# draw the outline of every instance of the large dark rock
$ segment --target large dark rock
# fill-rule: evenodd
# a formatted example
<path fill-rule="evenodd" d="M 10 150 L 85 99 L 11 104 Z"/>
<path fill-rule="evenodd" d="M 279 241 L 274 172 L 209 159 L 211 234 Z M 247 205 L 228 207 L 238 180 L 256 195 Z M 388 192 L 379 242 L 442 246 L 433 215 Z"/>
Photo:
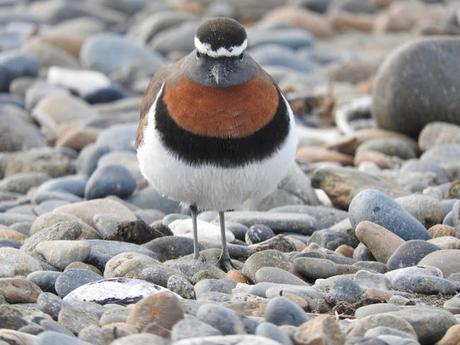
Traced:
<path fill-rule="evenodd" d="M 460 38 L 441 38 L 437 37 L 416 40 L 402 46 L 389 55 L 380 68 L 375 80 L 373 95 L 373 102 L 372 113 L 380 127 L 416 136 L 428 122 L 441 121 L 460 124 L 460 99 L 457 92 L 460 87 L 460 71 L 457 67 L 460 50 Z"/>

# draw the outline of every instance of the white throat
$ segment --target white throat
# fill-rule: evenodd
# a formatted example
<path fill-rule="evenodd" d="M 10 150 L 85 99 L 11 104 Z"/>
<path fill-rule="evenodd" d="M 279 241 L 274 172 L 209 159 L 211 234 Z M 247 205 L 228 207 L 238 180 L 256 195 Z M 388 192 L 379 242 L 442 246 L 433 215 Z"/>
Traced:
<path fill-rule="evenodd" d="M 241 55 L 247 46 L 247 38 L 241 45 L 237 46 L 233 46 L 229 48 L 220 47 L 217 51 L 212 49 L 210 44 L 201 42 L 198 37 L 195 36 L 194 41 L 195 46 L 198 52 L 202 54 L 207 55 L 214 58 L 223 57 L 235 57 Z"/>

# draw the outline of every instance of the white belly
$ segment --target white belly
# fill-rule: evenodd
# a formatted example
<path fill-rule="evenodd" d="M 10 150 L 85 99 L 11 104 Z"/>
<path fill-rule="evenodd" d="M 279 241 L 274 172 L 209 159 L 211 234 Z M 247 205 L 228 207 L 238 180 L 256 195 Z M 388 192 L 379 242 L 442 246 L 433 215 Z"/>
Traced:
<path fill-rule="evenodd" d="M 148 122 L 144 134 L 143 143 L 139 146 L 137 154 L 141 172 L 151 185 L 164 195 L 172 199 L 189 204 L 196 204 L 200 210 L 226 210 L 240 208 L 242 203 L 250 198 L 256 200 L 262 198 L 274 190 L 283 177 L 285 177 L 291 165 L 294 161 L 297 142 L 294 119 L 288 103 L 290 122 L 289 135 L 277 152 L 264 160 L 233 168 L 221 167 L 209 164 L 193 166 L 179 159 L 170 151 L 164 147 L 155 128 L 155 101 L 148 114 Z"/>

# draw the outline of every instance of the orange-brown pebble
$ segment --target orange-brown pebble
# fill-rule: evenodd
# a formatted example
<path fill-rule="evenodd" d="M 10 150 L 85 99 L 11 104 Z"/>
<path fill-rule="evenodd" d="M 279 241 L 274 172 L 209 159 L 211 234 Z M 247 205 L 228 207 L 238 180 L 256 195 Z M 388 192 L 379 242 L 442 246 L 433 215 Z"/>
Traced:
<path fill-rule="evenodd" d="M 343 12 L 338 12 L 340 13 L 333 14 L 329 16 L 329 22 L 335 29 L 340 30 L 355 30 L 363 32 L 372 32 L 374 25 L 375 19 L 372 15 L 355 14 Z"/>
<path fill-rule="evenodd" d="M 301 297 L 295 294 L 287 292 L 282 291 L 282 296 L 290 300 L 298 305 L 303 309 L 305 310 L 309 310 L 309 305 L 307 301 Z"/>
<path fill-rule="evenodd" d="M 298 161 L 315 162 L 328 161 L 337 162 L 344 165 L 353 165 L 353 157 L 339 152 L 318 146 L 302 146 L 297 151 L 296 157 Z"/>
<path fill-rule="evenodd" d="M 17 241 L 22 243 L 26 238 L 27 236 L 17 231 L 9 229 L 2 228 L 1 230 L 0 228 L 0 237 L 1 239 L 5 239 Z"/>
<path fill-rule="evenodd" d="M 88 128 L 80 128 L 75 126 L 64 124 L 59 127 L 57 135 L 57 139 L 55 145 L 59 147 L 68 147 L 78 151 L 80 150 L 90 143 L 96 141 L 98 135 L 98 131 Z"/>
<path fill-rule="evenodd" d="M 433 238 L 448 236 L 456 237 L 456 230 L 452 227 L 448 225 L 442 224 L 438 224 L 434 225 L 428 229 L 428 232 L 431 236 Z"/>
<path fill-rule="evenodd" d="M 225 276 L 226 279 L 230 279 L 235 281 L 239 283 L 243 283 L 248 284 L 249 282 L 247 278 L 241 272 L 237 270 L 229 270 Z"/>
<path fill-rule="evenodd" d="M 437 344 L 438 345 L 459 345 L 460 343 L 460 324 L 457 324 L 449 328 L 443 337 Z"/>
<path fill-rule="evenodd" d="M 343 256 L 347 257 L 352 258 L 354 253 L 354 248 L 348 245 L 344 244 L 336 248 L 335 252 Z"/>

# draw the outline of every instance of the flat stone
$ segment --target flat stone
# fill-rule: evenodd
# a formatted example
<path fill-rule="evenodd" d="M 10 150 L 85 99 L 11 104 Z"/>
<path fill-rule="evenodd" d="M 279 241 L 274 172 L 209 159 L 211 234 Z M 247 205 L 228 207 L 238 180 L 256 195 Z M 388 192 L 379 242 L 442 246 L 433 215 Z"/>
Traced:
<path fill-rule="evenodd" d="M 90 310 L 71 307 L 71 306 L 64 305 L 61 309 L 58 316 L 58 322 L 63 326 L 74 333 L 74 334 L 78 334 L 79 332 L 90 324 L 97 324 L 99 319 L 97 314 Z"/>
<path fill-rule="evenodd" d="M 0 295 L 9 303 L 35 303 L 38 297 L 42 291 L 37 285 L 30 281 L 25 279 L 19 278 L 0 278 Z"/>
<path fill-rule="evenodd" d="M 118 339 L 111 343 L 111 344 L 116 345 L 142 345 L 146 344 L 159 345 L 163 345 L 167 343 L 160 337 L 153 334 L 143 333 L 141 334 L 136 334 L 128 335 L 124 337 Z"/>
<path fill-rule="evenodd" d="M 306 282 L 301 279 L 293 274 L 283 269 L 275 267 L 262 267 L 256 272 L 255 277 L 255 282 L 257 283 L 266 282 L 286 284 L 305 286 L 309 286 Z"/>
<path fill-rule="evenodd" d="M 408 196 L 407 196 L 396 199 L 395 201 L 407 211 L 411 214 L 425 226 L 425 228 L 429 228 L 436 224 L 441 224 L 444 217 L 443 209 L 440 201 L 432 197 L 426 195 L 418 194 L 413 194 Z"/>
<path fill-rule="evenodd" d="M 332 202 L 334 206 L 343 209 L 347 209 L 355 196 L 360 192 L 366 189 L 375 189 L 383 191 L 393 197 L 399 197 L 409 194 L 406 190 L 395 181 L 391 181 L 391 179 L 386 179 L 350 168 L 334 167 L 323 167 L 314 171 L 312 178 L 312 187 L 323 189 Z"/>
<path fill-rule="evenodd" d="M 90 270 L 84 269 L 73 269 L 64 272 L 58 277 L 55 284 L 55 288 L 59 296 L 64 297 L 72 291 L 81 286 L 90 282 L 94 282 L 103 278 L 96 273 Z"/>
<path fill-rule="evenodd" d="M 289 325 L 298 326 L 302 324 L 310 319 L 300 306 L 295 303 L 284 297 L 271 298 L 266 307 L 264 317 L 266 321 L 274 324 L 279 326 L 284 325 Z"/>
<path fill-rule="evenodd" d="M 438 277 L 430 276 L 401 276 L 392 280 L 392 288 L 396 290 L 403 291 L 425 294 L 425 295 L 434 294 L 441 294 L 446 295 L 455 294 L 459 285 L 449 280 Z"/>
<path fill-rule="evenodd" d="M 61 272 L 40 270 L 41 271 L 36 271 L 31 273 L 27 275 L 27 279 L 31 281 L 40 287 L 42 291 L 56 293 L 55 288 L 55 284 L 56 280 L 60 274 L 63 274 Z"/>
<path fill-rule="evenodd" d="M 242 273 L 248 278 L 252 281 L 256 281 L 255 275 L 258 270 L 263 267 L 275 267 L 289 271 L 290 271 L 292 265 L 287 259 L 284 254 L 278 251 L 274 250 L 265 250 L 267 251 L 258 252 L 250 256 L 246 261 L 242 269 Z"/>
<path fill-rule="evenodd" d="M 451 274 L 460 272 L 460 251 L 455 249 L 446 249 L 442 250 L 435 251 L 425 256 L 418 264 L 423 265 L 433 266 L 438 268 L 442 271 L 444 276 L 447 277 Z"/>
<path fill-rule="evenodd" d="M 220 226 L 215 225 L 201 220 L 197 220 L 198 234 L 198 240 L 209 243 L 215 246 L 221 246 L 220 230 Z M 174 234 L 175 236 L 193 238 L 193 225 L 191 219 L 180 219 L 172 222 L 168 226 Z M 226 231 L 226 242 L 232 242 L 235 238 L 232 232 Z"/>
<path fill-rule="evenodd" d="M 437 345 L 446 345 L 455 344 L 459 342 L 460 340 L 460 325 L 455 325 L 451 327 L 450 327 L 442 338 L 442 339 L 438 341 Z"/>
<path fill-rule="evenodd" d="M 85 284 L 75 289 L 65 296 L 64 301 L 71 303 L 79 301 L 88 302 L 94 302 L 102 305 L 109 304 L 116 304 L 125 305 L 137 302 L 146 297 L 162 291 L 167 291 L 165 288 L 142 280 L 126 278 L 110 278 L 108 279 L 103 279 Z"/>
<path fill-rule="evenodd" d="M 109 214 L 122 220 L 131 221 L 135 221 L 137 218 L 132 211 L 122 204 L 116 201 L 109 199 L 96 199 L 94 200 L 84 201 L 59 207 L 52 212 L 57 213 L 65 213 L 73 215 L 81 219 L 89 225 L 94 227 L 93 219 L 96 214 Z"/>
<path fill-rule="evenodd" d="M 34 258 L 28 254 L 20 250 L 14 248 L 2 247 L 0 250 L 0 277 L 5 278 L 17 276 L 26 275 L 32 272 L 41 271 L 42 267 L 40 263 Z"/>
<path fill-rule="evenodd" d="M 278 342 L 284 345 L 292 345 L 292 342 L 287 334 L 283 332 L 280 328 L 270 323 L 266 322 L 261 322 L 257 327 L 255 333 L 255 335 L 259 336 L 263 336 Z"/>
<path fill-rule="evenodd" d="M 279 345 L 278 342 L 265 337 L 258 336 L 252 335 L 229 335 L 224 336 L 212 336 L 198 337 L 187 339 L 185 339 L 175 342 L 174 345 L 200 345 L 204 343 L 208 345 L 266 345 Z"/>
<path fill-rule="evenodd" d="M 37 245 L 35 250 L 45 258 L 47 262 L 56 267 L 62 270 L 66 267 L 73 262 L 84 261 L 88 256 L 90 252 L 90 247 L 87 243 L 76 241 L 67 241 L 60 240 L 56 241 L 45 241 L 41 242 Z"/>
<path fill-rule="evenodd" d="M 269 212 L 275 212 L 298 213 L 307 214 L 313 216 L 316 220 L 316 227 L 319 229 L 323 229 L 328 228 L 334 225 L 347 218 L 348 216 L 347 212 L 331 207 L 322 206 L 318 205 L 289 205 L 285 206 L 282 206 L 271 209 Z"/>
<path fill-rule="evenodd" d="M 364 336 L 368 330 L 378 327 L 389 327 L 393 329 L 398 330 L 407 334 L 411 336 L 413 339 L 417 339 L 417 335 L 414 329 L 410 323 L 402 318 L 397 316 L 386 313 L 377 314 L 364 317 L 353 321 L 347 329 L 346 331 L 348 336 Z"/>
<path fill-rule="evenodd" d="M 384 227 L 405 240 L 418 239 L 427 240 L 431 238 L 422 224 L 387 195 L 380 191 L 372 189 L 365 189 L 353 198 L 349 208 L 350 220 L 353 227 L 356 227 L 359 222 L 366 220 L 370 221 Z"/>
<path fill-rule="evenodd" d="M 245 211 L 226 212 L 226 220 L 229 221 L 242 224 L 249 227 L 256 224 L 263 224 L 271 228 L 276 233 L 289 232 L 302 233 L 300 234 L 310 235 L 313 231 L 317 229 L 315 219 L 308 215 L 289 213 L 265 212 Z"/>
<path fill-rule="evenodd" d="M 388 260 L 387 265 L 389 270 L 392 270 L 404 267 L 408 267 L 417 265 L 424 257 L 432 252 L 439 250 L 440 248 L 428 242 L 420 240 L 412 240 L 406 242 L 396 249 L 392 256 Z"/>
<path fill-rule="evenodd" d="M 306 278 L 314 280 L 322 278 L 327 278 L 333 276 L 337 274 L 337 265 L 333 261 L 319 258 L 302 257 L 294 260 L 294 265 L 296 272 L 297 272 Z"/>
<path fill-rule="evenodd" d="M 144 244 L 143 247 L 155 253 L 158 257 L 159 261 L 163 262 L 169 260 L 179 258 L 193 253 L 193 239 L 188 237 L 174 236 L 167 236 L 155 239 Z M 202 247 L 199 249 L 203 249 Z"/>
<path fill-rule="evenodd" d="M 90 343 L 82 341 L 75 337 L 67 335 L 60 333 L 50 331 L 46 331 L 41 333 L 37 338 L 36 345 L 90 345 Z"/>
<path fill-rule="evenodd" d="M 93 173 L 86 184 L 85 193 L 85 197 L 88 199 L 92 199 L 103 198 L 110 195 L 114 195 L 124 199 L 128 197 L 136 190 L 136 180 L 129 170 L 123 166 L 119 165 L 105 165 L 107 166 L 98 167 Z"/>
<path fill-rule="evenodd" d="M 59 311 L 61 310 L 63 303 L 62 299 L 54 294 L 48 292 L 44 292 L 39 295 L 39 296 L 36 303 L 37 303 L 37 307 L 43 312 L 49 315 L 54 319 L 58 318 Z"/>

